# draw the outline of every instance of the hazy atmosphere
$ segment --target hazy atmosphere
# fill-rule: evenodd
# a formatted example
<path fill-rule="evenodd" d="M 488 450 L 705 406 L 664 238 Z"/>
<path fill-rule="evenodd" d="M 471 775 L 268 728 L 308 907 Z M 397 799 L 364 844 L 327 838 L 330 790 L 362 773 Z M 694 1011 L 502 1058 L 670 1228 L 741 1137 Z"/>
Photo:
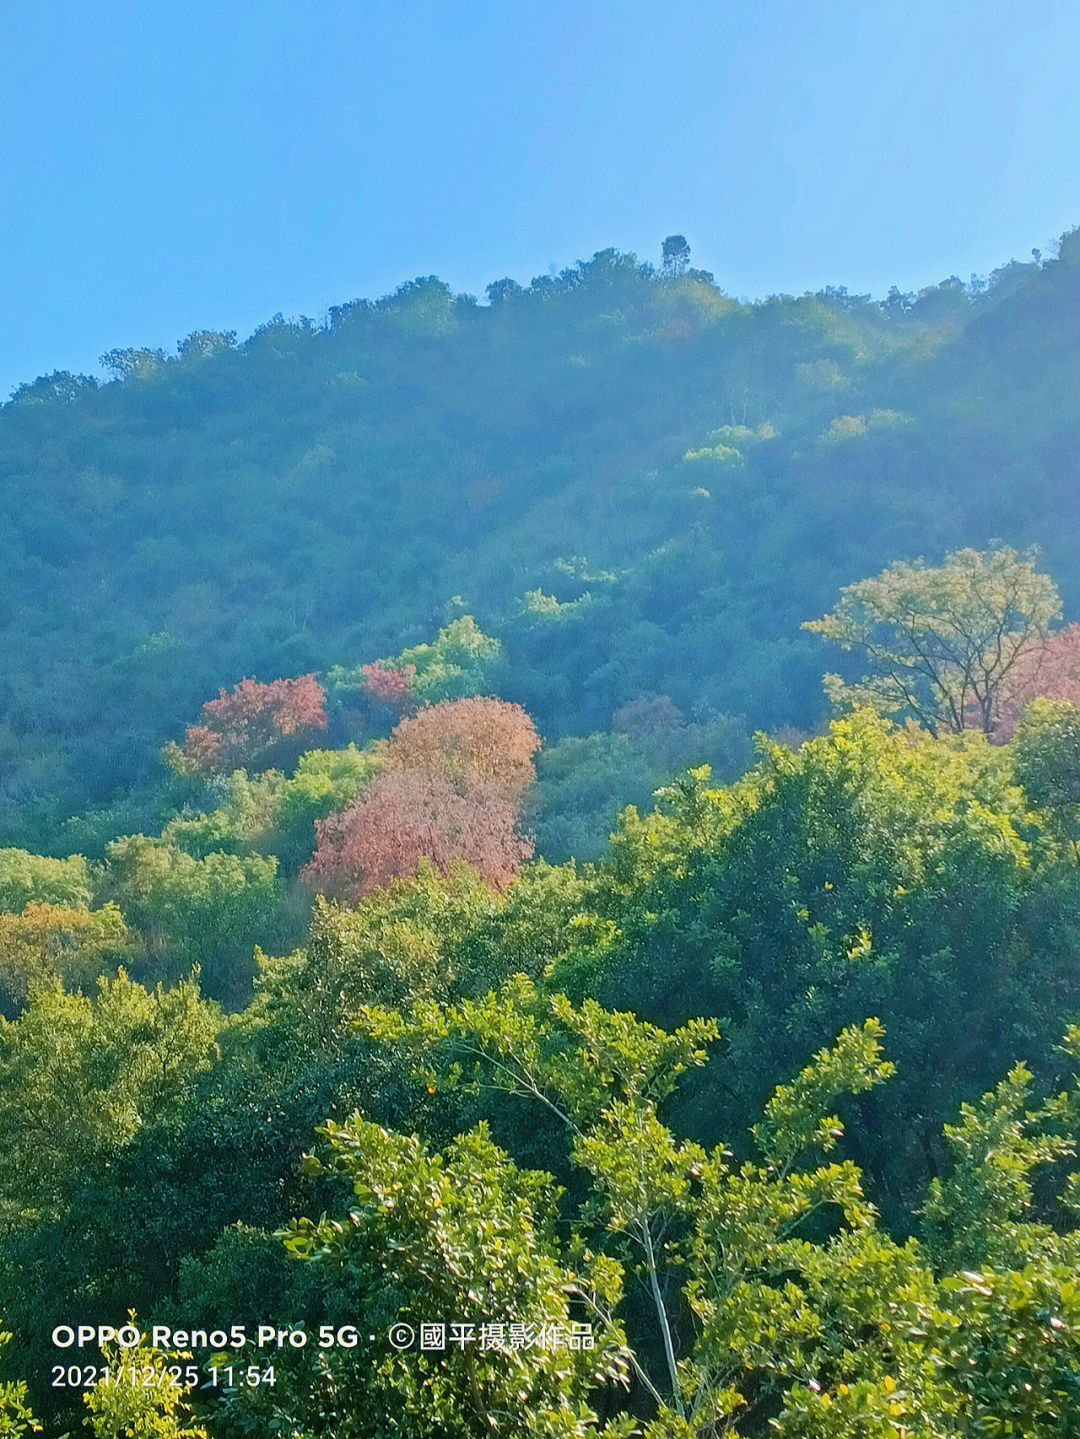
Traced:
<path fill-rule="evenodd" d="M 1080 1429 L 1080 12 L 1073 4 L 734 4 L 45 4 L 0 18 L 0 215 L 0 1436 L 90 1439 L 1077 1439 Z"/>

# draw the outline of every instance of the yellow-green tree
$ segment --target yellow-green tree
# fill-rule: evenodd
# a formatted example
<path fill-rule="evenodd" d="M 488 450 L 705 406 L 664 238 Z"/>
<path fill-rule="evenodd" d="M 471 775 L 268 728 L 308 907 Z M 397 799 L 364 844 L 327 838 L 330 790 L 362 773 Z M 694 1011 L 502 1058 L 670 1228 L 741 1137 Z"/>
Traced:
<path fill-rule="evenodd" d="M 2 1381 L 0 1385 L 0 1435 L 5 1439 L 15 1439 L 29 1432 L 40 1432 L 42 1426 L 36 1420 L 27 1402 L 27 1386 L 25 1381 Z M 11 1339 L 11 1333 L 0 1333 L 0 1346 L 5 1346 Z"/>
<path fill-rule="evenodd" d="M 208 1439 L 207 1431 L 195 1418 L 187 1396 L 198 1380 L 198 1369 L 190 1363 L 193 1354 L 185 1351 L 165 1352 L 142 1343 L 129 1349 L 107 1344 L 101 1352 L 106 1374 L 83 1396 L 90 1414 L 90 1426 L 95 1439 Z"/>
<path fill-rule="evenodd" d="M 979 728 L 989 735 L 997 727 L 1012 683 L 1028 655 L 1041 646 L 1062 608 L 1052 579 L 1036 571 L 1034 555 L 1004 548 L 983 553 L 969 548 L 950 553 L 941 566 L 926 566 L 922 560 L 893 564 L 878 576 L 844 587 L 837 610 L 803 626 L 845 649 L 862 653 L 868 668 L 855 684 L 831 673 L 824 678 L 827 691 L 835 703 L 868 704 L 890 715 L 910 715 L 934 732 Z"/>

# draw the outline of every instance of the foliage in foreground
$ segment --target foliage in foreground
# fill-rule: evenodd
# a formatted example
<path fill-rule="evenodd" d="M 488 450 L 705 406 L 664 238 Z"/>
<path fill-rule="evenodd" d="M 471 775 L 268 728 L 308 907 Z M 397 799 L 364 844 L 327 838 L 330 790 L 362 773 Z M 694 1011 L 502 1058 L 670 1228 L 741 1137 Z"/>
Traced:
<path fill-rule="evenodd" d="M 702 1064 L 716 1028 L 699 1022 L 671 1035 L 590 1003 L 578 1008 L 519 979 L 479 1003 L 426 1009 L 404 1023 L 398 1011 L 367 1010 L 364 1030 L 431 1056 L 445 1083 L 469 1083 L 492 1104 L 511 1094 L 542 1107 L 564 1131 L 574 1202 L 568 1205 L 547 1176 L 520 1170 L 490 1139 L 484 1124 L 437 1150 L 359 1117 L 322 1128 L 325 1158 L 307 1160 L 310 1171 L 347 1180 L 354 1203 L 340 1219 L 296 1220 L 282 1235 L 295 1258 L 331 1269 L 379 1329 L 429 1320 L 470 1325 L 473 1342 L 426 1355 L 380 1347 L 368 1365 L 350 1368 L 320 1421 L 337 1434 L 381 1435 L 388 1419 L 410 1434 L 715 1436 L 772 1432 L 784 1436 L 1066 1434 L 1080 1404 L 1080 1288 L 1074 1274 L 1080 1251 L 1070 1216 L 1059 1230 L 1032 1218 L 1034 1169 L 1074 1155 L 1080 1096 L 1077 1087 L 1033 1107 L 1030 1075 L 1020 1066 L 947 1131 L 953 1166 L 930 1190 L 926 1239 L 897 1243 L 881 1228 L 852 1162 L 833 1157 L 844 1131 L 833 1108 L 840 1095 L 870 1091 L 891 1077 L 875 1020 L 844 1032 L 792 1082 L 777 1088 L 753 1132 L 754 1156 L 743 1161 L 676 1137 L 658 1112 L 681 1074 Z M 575 1319 L 595 1332 L 595 1350 L 514 1351 L 508 1339 L 515 1321 L 572 1335 Z M 280 1417 L 304 1425 L 302 1391 Z M 505 1341 L 481 1348 L 482 1325 Z M 1080 1032 L 1066 1041 L 1076 1062 Z"/>
<path fill-rule="evenodd" d="M 11 1333 L 9 1372 L 27 1375 L 29 1405 L 61 1433 L 85 1422 L 79 1395 L 45 1388 L 51 1327 L 73 1315 L 112 1324 L 132 1307 L 153 1322 L 358 1324 L 356 1348 L 281 1355 L 275 1387 L 143 1397 L 97 1394 L 99 1425 L 204 1429 L 217 1439 L 280 1431 L 300 1439 L 467 1439 L 475 1435 L 830 1436 L 1070 1435 L 1076 1400 L 1076 1031 L 1060 1032 L 1080 1015 L 1072 706 L 1034 703 L 1008 745 L 974 732 L 937 738 L 861 711 L 796 749 L 765 742 L 757 766 L 727 788 L 699 769 L 666 786 L 653 813 L 624 812 L 610 854 L 597 866 L 530 864 L 501 892 L 455 858 L 441 871 L 429 862 L 346 905 L 320 896 L 290 948 L 258 954 L 255 993 L 227 1014 L 194 987 L 148 988 L 124 974 L 70 993 L 55 972 L 34 975 L 13 1019 L 0 1023 L 0 1279 Z M 170 894 L 176 909 L 161 938 L 187 933 L 214 953 L 212 913 L 230 914 L 249 943 L 263 909 L 242 909 L 248 886 L 265 874 L 282 904 L 297 872 L 276 827 L 287 805 L 308 818 L 398 770 L 392 744 L 309 756 L 295 770 L 214 781 L 219 808 L 180 814 L 160 838 L 125 839 L 103 867 L 8 860 L 13 895 L 47 893 L 3 930 L 32 947 L 35 915 L 68 915 L 115 884 L 134 960 Z M 404 721 L 409 765 L 443 767 L 449 784 L 499 783 L 518 792 L 533 751 L 498 750 L 488 771 L 431 710 Z M 391 1348 L 390 1324 L 474 1324 L 476 1340 L 439 1352 Z M 519 1323 L 583 1342 L 527 1351 L 495 1342 Z"/>

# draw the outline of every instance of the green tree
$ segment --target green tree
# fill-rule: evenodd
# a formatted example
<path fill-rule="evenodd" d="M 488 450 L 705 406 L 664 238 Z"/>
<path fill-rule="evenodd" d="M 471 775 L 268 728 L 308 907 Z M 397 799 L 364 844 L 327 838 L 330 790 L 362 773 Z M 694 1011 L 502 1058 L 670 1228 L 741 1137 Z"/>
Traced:
<path fill-rule="evenodd" d="M 690 246 L 684 236 L 676 234 L 668 237 L 663 241 L 662 250 L 662 272 L 667 277 L 676 277 L 682 275 L 685 271 L 689 262 Z"/>
<path fill-rule="evenodd" d="M 861 652 L 869 668 L 855 685 L 831 674 L 826 677 L 826 690 L 835 703 L 870 704 L 888 714 L 910 714 L 932 731 L 979 728 L 989 735 L 998 726 L 1011 681 L 1029 654 L 1043 644 L 1052 622 L 1060 616 L 1061 604 L 1053 581 L 1036 571 L 1034 556 L 1005 548 L 987 552 L 964 549 L 949 554 L 942 566 L 928 567 L 921 560 L 889 566 L 880 576 L 844 587 L 837 611 L 803 625 L 844 649 Z"/>
<path fill-rule="evenodd" d="M 877 1013 L 889 1031 L 900 1078 L 874 1101 L 883 1143 L 870 1126 L 859 1135 L 859 1159 L 880 1192 L 890 1221 L 900 1219 L 942 1160 L 941 1127 L 961 1101 L 991 1086 L 1019 1052 L 1040 1076 L 1051 1071 L 1058 1027 L 1078 1004 L 1070 929 L 1080 916 L 1071 875 L 1063 873 L 1044 818 L 1015 782 L 1009 746 L 990 744 L 979 731 L 933 739 L 861 710 L 796 750 L 766 742 L 760 763 L 733 786 L 714 786 L 704 769 L 664 788 L 654 814 L 623 813 L 609 862 L 588 877 L 574 926 L 566 932 L 544 984 L 674 1027 L 693 1014 L 717 1017 L 731 1063 L 724 1071 L 710 1070 L 685 1100 L 700 1138 L 743 1132 L 773 1085 L 838 1029 Z"/>
<path fill-rule="evenodd" d="M 414 704 L 435 703 L 491 693 L 494 674 L 502 653 L 501 641 L 483 633 L 471 615 L 462 615 L 440 630 L 434 641 L 406 649 L 394 657 L 377 661 L 375 667 L 410 677 L 409 694 Z M 335 666 L 329 671 L 327 689 L 331 701 L 339 704 L 352 703 L 369 690 L 365 677 L 370 666 Z"/>
<path fill-rule="evenodd" d="M 165 353 L 160 349 L 138 348 L 115 348 L 99 357 L 102 367 L 111 373 L 116 380 L 146 379 L 158 373 L 167 363 Z"/>
<path fill-rule="evenodd" d="M 600 1333 L 623 1345 L 634 1384 L 617 1432 L 655 1439 L 778 1434 L 784 1439 L 957 1438 L 967 1432 L 1063 1439 L 1080 1396 L 1080 1288 L 1073 1273 L 1080 1246 L 1070 1224 L 1032 1223 L 1030 1171 L 1072 1157 L 1080 1111 L 1080 1087 L 1029 1110 L 1029 1077 L 1021 1067 L 947 1132 L 955 1167 L 929 1194 L 929 1243 L 898 1243 L 881 1230 L 854 1163 L 832 1156 L 845 1135 L 836 1100 L 873 1090 L 891 1077 L 876 1020 L 847 1028 L 793 1080 L 775 1090 L 751 1135 L 754 1157 L 737 1162 L 723 1145 L 709 1151 L 677 1138 L 658 1113 L 684 1070 L 700 1067 L 715 1029 L 699 1022 L 671 1035 L 624 1015 L 540 994 L 520 976 L 487 1000 L 446 1008 L 421 1006 L 406 1020 L 398 1010 L 367 1009 L 359 1019 L 367 1033 L 410 1049 L 428 1081 L 533 1102 L 565 1128 L 572 1164 L 589 1178 L 592 1196 L 574 1191 L 572 1252 L 610 1265 L 610 1279 L 590 1292 L 578 1287 Z M 299 1257 L 353 1253 L 361 1289 L 374 1273 L 391 1315 L 406 1313 L 397 1255 L 412 1248 L 413 1203 L 399 1204 L 393 1155 L 416 1155 L 416 1144 L 358 1124 L 329 1132 L 363 1203 L 342 1222 L 298 1222 L 287 1234 Z M 481 1223 L 468 1272 L 489 1272 Z M 531 1435 L 525 1416 L 511 1415 L 497 1433 Z M 386 1227 L 366 1237 L 368 1204 Z M 638 1279 L 653 1303 L 631 1303 Z M 430 1206 L 445 1202 L 425 1173 Z M 1080 1033 L 1070 1032 L 1066 1043 L 1075 1064 Z M 504 1270 L 495 1241 L 490 1267 Z M 443 1233 L 457 1252 L 452 1224 Z"/>
<path fill-rule="evenodd" d="M 218 1182 L 250 1196 L 233 1162 L 219 1181 L 208 1175 L 231 1146 L 220 1143 L 213 1161 L 202 1154 L 191 1165 L 177 1134 L 186 1126 L 197 1132 L 201 1109 L 195 1096 L 218 1062 L 223 1019 L 216 1006 L 202 1001 L 191 983 L 170 990 L 143 988 L 123 975 L 100 981 L 93 995 L 65 994 L 57 984 L 36 987 L 18 1021 L 0 1023 L 0 1282 L 20 1368 L 30 1376 L 36 1408 L 64 1416 L 52 1432 L 75 1429 L 78 1392 L 50 1389 L 47 1366 L 59 1358 L 46 1339 L 53 1326 L 80 1314 L 80 1322 L 116 1324 L 126 1305 L 160 1303 L 169 1283 L 176 1247 L 167 1243 L 179 1229 L 190 1245 L 199 1228 L 203 1188 Z"/>
<path fill-rule="evenodd" d="M 114 841 L 108 848 L 108 867 L 102 887 L 119 906 L 127 922 L 142 932 L 154 963 L 173 978 L 199 965 L 208 992 L 234 1001 L 246 995 L 253 970 L 253 951 L 259 945 L 270 948 L 277 941 L 282 921 L 282 894 L 275 857 L 254 854 L 238 855 L 215 851 L 198 860 L 172 844 L 137 834 Z"/>
<path fill-rule="evenodd" d="M 219 332 L 209 330 L 193 331 L 183 340 L 178 343 L 177 349 L 180 360 L 187 363 L 200 360 L 236 349 L 236 331 Z"/>
<path fill-rule="evenodd" d="M 80 854 L 61 859 L 33 854 L 21 849 L 0 849 L 0 913 L 20 914 L 29 902 L 44 903 L 72 909 L 86 909 L 91 903 L 91 887 L 85 859 Z"/>
<path fill-rule="evenodd" d="M 100 974 L 131 958 L 129 938 L 119 909 L 111 903 L 96 911 L 70 909 L 30 902 L 20 915 L 0 914 L 0 994 L 8 1004 L 22 1004 L 35 983 L 48 978 L 58 978 L 69 988 L 89 988 Z"/>
<path fill-rule="evenodd" d="M 558 1192 L 549 1175 L 520 1169 L 490 1139 L 484 1124 L 435 1153 L 414 1137 L 394 1134 L 356 1115 L 344 1125 L 325 1124 L 326 1159 L 309 1158 L 308 1172 L 347 1180 L 355 1199 L 344 1221 L 298 1219 L 281 1235 L 292 1256 L 341 1270 L 363 1300 L 364 1324 L 376 1330 L 378 1347 L 369 1365 L 336 1374 L 337 1414 L 319 1413 L 321 1430 L 344 1436 L 380 1436 L 390 1415 L 404 1419 L 409 1435 L 469 1439 L 477 1433 L 512 1434 L 538 1439 L 582 1439 L 597 1432 L 597 1414 L 588 1401 L 593 1390 L 625 1379 L 622 1331 L 613 1323 L 592 1343 L 583 1342 L 590 1312 L 611 1307 L 619 1298 L 619 1268 L 601 1260 L 571 1262 L 557 1233 Z M 405 1324 L 415 1337 L 425 1322 L 446 1325 L 443 1352 L 395 1352 L 385 1337 Z M 513 1325 L 523 1325 L 534 1338 L 528 1346 L 512 1344 Z M 535 1341 L 540 1332 L 561 1336 L 562 1343 Z M 469 1336 L 455 1346 L 455 1325 Z"/>
<path fill-rule="evenodd" d="M 57 981 L 37 985 L 17 1021 L 0 1020 L 0 1209 L 9 1218 L 26 1209 L 47 1213 L 79 1184 L 86 1169 L 115 1154 L 162 1111 L 176 1104 L 194 1076 L 210 1067 L 216 1056 L 221 1017 L 217 1007 L 200 999 L 197 988 L 188 981 L 173 989 L 144 989 L 121 971 L 114 979 L 99 979 L 93 995 L 65 993 Z"/>
<path fill-rule="evenodd" d="M 1057 834 L 1072 850 L 1073 856 L 1080 860 L 1080 708 L 1068 702 L 1037 698 L 1030 703 L 1010 745 L 1016 778 L 1033 803 L 1045 809 Z"/>
<path fill-rule="evenodd" d="M 379 772 L 383 764 L 382 750 L 376 745 L 359 750 L 352 744 L 341 750 L 312 751 L 300 757 L 293 775 L 285 782 L 274 812 L 272 845 L 286 871 L 293 874 L 312 857 L 316 841 L 315 824 L 335 811 L 344 809 Z"/>
<path fill-rule="evenodd" d="M 295 1014 L 295 1030 L 309 1044 L 332 1047 L 347 1032 L 352 1014 L 360 1004 L 379 1002 L 404 1004 L 430 998 L 447 999 L 459 991 L 459 974 L 471 961 L 469 936 L 498 905 L 497 897 L 468 866 L 458 863 L 444 877 L 424 862 L 409 882 L 396 882 L 349 907 L 330 902 L 321 896 L 316 898 L 306 945 L 283 959 L 261 958 L 260 991 Z"/>

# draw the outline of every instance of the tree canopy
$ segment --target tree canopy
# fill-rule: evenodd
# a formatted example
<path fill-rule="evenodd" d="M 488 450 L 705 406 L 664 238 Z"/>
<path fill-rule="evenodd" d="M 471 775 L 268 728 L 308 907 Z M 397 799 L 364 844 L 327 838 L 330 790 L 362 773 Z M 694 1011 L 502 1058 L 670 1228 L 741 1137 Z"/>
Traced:
<path fill-rule="evenodd" d="M 826 689 L 835 702 L 869 703 L 889 714 L 910 714 L 929 728 L 957 731 L 974 726 L 991 735 L 1000 725 L 1008 705 L 1047 639 L 1052 622 L 1061 616 L 1061 600 L 1051 579 L 1035 570 L 1035 557 L 1004 548 L 985 554 L 969 548 L 949 554 L 942 566 L 927 566 L 921 561 L 890 566 L 880 576 L 844 587 L 837 611 L 803 625 L 846 650 L 857 650 L 869 665 L 866 674 L 853 685 L 832 674 L 826 677 Z"/>

